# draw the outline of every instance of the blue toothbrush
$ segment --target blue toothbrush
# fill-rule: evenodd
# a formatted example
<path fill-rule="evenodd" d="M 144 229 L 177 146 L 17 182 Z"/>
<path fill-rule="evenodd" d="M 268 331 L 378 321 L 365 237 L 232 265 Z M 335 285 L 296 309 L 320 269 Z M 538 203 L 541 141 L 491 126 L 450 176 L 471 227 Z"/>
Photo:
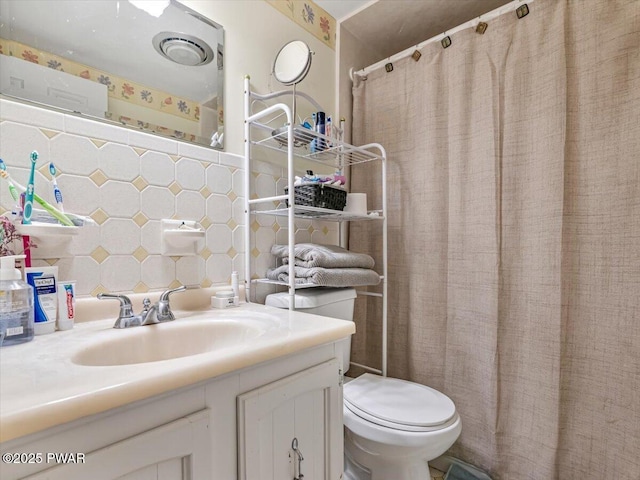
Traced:
<path fill-rule="evenodd" d="M 29 179 L 26 190 L 25 200 L 23 212 L 23 217 L 22 224 L 28 225 L 31 224 L 31 218 L 33 211 L 34 184 L 35 178 L 35 167 L 38 156 L 38 152 L 33 151 L 30 156 L 31 162 L 31 166 Z"/>
<path fill-rule="evenodd" d="M 55 200 L 57 204 L 58 209 L 62 212 L 64 212 L 62 196 L 60 189 L 58 187 L 56 180 L 56 168 L 53 162 L 50 162 L 49 166 L 49 170 L 52 177 L 52 183 Z"/>

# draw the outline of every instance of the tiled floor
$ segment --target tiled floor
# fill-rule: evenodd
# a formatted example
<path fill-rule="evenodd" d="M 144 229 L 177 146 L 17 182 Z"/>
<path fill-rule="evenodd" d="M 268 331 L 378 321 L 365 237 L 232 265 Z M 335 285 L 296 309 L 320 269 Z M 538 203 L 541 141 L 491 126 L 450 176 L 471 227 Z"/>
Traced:
<path fill-rule="evenodd" d="M 434 467 L 429 467 L 432 480 L 443 480 L 445 476 L 445 473 L 442 472 L 433 468 Z"/>

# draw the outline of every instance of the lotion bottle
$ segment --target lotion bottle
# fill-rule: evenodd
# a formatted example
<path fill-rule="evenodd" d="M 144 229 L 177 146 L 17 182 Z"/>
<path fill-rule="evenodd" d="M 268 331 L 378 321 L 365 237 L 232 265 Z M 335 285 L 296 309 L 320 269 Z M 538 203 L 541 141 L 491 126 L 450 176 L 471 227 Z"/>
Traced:
<path fill-rule="evenodd" d="M 23 281 L 20 271 L 15 268 L 15 259 L 25 258 L 25 255 L 0 257 L 0 347 L 27 342 L 32 340 L 34 336 L 33 288 L 27 283 Z"/>
<path fill-rule="evenodd" d="M 231 275 L 231 286 L 233 291 L 234 297 L 239 298 L 239 286 L 238 273 L 237 271 L 233 271 Z"/>

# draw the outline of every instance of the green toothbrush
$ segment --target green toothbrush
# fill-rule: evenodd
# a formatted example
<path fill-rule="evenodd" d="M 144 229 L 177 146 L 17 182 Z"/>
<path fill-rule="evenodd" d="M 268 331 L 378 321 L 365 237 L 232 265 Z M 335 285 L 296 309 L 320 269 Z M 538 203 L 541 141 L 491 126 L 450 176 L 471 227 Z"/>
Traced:
<path fill-rule="evenodd" d="M 61 212 L 39 196 L 39 195 L 34 192 L 33 199 L 42 206 L 44 210 L 45 210 L 55 218 L 62 224 L 66 226 L 75 226 L 73 222 L 62 212 Z M 10 192 L 13 185 L 15 190 L 18 189 L 22 191 L 26 191 L 25 187 L 12 179 L 8 172 L 0 166 L 0 177 L 1 177 L 8 181 Z M 14 197 L 14 192 L 10 194 Z"/>
<path fill-rule="evenodd" d="M 1 176 L 6 179 L 8 183 L 10 193 L 14 201 L 18 201 L 19 197 L 19 195 L 8 174 L 6 171 L 6 166 L 3 160 L 0 157 L 0 172 L 6 174 Z"/>
<path fill-rule="evenodd" d="M 31 225 L 31 218 L 33 211 L 34 186 L 35 176 L 35 167 L 38 156 L 37 151 L 33 151 L 30 155 L 31 166 L 30 170 L 30 174 L 25 195 L 25 200 L 23 210 L 22 225 Z"/>

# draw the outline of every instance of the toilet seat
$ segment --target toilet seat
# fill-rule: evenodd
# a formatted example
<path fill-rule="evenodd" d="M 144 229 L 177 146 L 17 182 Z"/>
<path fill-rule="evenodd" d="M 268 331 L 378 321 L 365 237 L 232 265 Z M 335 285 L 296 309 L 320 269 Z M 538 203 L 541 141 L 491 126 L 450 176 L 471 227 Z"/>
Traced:
<path fill-rule="evenodd" d="M 344 386 L 344 406 L 357 416 L 367 421 L 380 426 L 396 430 L 411 432 L 428 432 L 446 428 L 457 420 L 455 405 L 447 396 L 438 391 L 426 386 L 412 382 L 369 374 L 364 374 Z"/>

